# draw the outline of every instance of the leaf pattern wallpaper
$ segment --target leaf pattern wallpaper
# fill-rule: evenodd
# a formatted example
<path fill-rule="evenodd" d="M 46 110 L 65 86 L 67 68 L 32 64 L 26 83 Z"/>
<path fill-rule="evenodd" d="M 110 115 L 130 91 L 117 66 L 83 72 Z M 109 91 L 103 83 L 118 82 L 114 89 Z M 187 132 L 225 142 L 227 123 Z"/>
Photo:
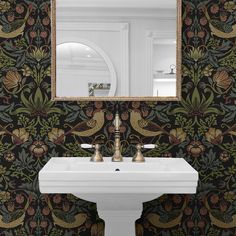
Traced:
<path fill-rule="evenodd" d="M 0 170 L 0 236 L 24 236 L 28 235 L 43 236 L 71 236 L 75 235 L 86 236 L 102 236 L 104 223 L 98 216 L 95 204 L 78 199 L 71 195 L 40 195 L 38 184 L 38 172 L 52 156 L 90 156 L 91 152 L 81 149 L 79 143 L 101 143 L 103 155 L 111 155 L 114 147 L 114 129 L 112 123 L 117 107 L 121 115 L 122 123 L 122 152 L 124 156 L 133 156 L 136 143 L 156 143 L 158 148 L 144 153 L 148 157 L 183 157 L 199 172 L 200 180 L 196 195 L 164 195 L 160 198 L 144 204 L 143 214 L 136 222 L 137 236 L 236 236 L 236 230 L 236 98 L 236 0 L 183 0 L 182 73 L 182 101 L 175 102 L 51 102 L 50 58 L 51 54 L 50 23 L 50 2 L 43 0 L 0 0 Z"/>

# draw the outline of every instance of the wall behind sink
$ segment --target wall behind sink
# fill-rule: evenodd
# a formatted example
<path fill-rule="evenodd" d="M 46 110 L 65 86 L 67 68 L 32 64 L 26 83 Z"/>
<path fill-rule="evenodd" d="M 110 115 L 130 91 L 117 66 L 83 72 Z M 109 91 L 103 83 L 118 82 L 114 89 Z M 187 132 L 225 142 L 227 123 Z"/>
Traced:
<path fill-rule="evenodd" d="M 158 143 L 158 148 L 145 154 L 149 156 L 184 157 L 201 175 L 197 195 L 185 195 L 164 196 L 157 200 L 145 205 L 143 216 L 137 223 L 138 235 L 188 236 L 186 235 L 231 236 L 236 235 L 236 186 L 235 182 L 236 168 L 236 144 L 235 140 L 236 130 L 235 118 L 236 114 L 236 89 L 235 85 L 236 53 L 235 39 L 236 35 L 235 2 L 223 0 L 219 1 L 183 1 L 183 97 L 180 103 L 134 102 L 118 102 L 119 109 L 123 123 L 122 134 L 124 155 L 129 156 L 134 154 L 134 142 Z M 112 121 L 114 117 L 116 103 L 106 102 L 63 102 L 53 103 L 50 99 L 50 7 L 49 1 L 18 0 L 16 1 L 0 1 L 1 21 L 3 27 L 0 31 L 0 79 L 1 83 L 0 96 L 0 235 L 53 235 L 57 236 L 62 235 L 101 235 L 102 225 L 97 217 L 94 204 L 78 200 L 69 195 L 41 195 L 38 189 L 37 173 L 52 156 L 89 156 L 90 154 L 80 149 L 77 143 L 103 140 L 103 153 L 109 156 L 112 152 L 113 132 Z M 79 136 L 73 135 L 68 131 L 78 123 L 90 120 L 95 112 L 100 112 L 105 108 L 105 120 L 101 131 L 86 138 L 82 138 L 83 133 L 80 129 Z M 157 131 L 157 137 L 150 137 L 148 131 L 141 128 L 136 130 L 132 128 L 139 114 L 147 121 L 151 129 Z M 86 222 L 81 219 L 81 213 L 87 213 Z M 19 26 L 24 32 L 18 32 L 14 32 Z M 130 123 L 131 112 L 136 114 Z M 26 22 L 22 19 L 29 14 Z M 165 131 L 158 133 L 160 127 Z M 208 13 L 211 19 L 208 21 Z"/>

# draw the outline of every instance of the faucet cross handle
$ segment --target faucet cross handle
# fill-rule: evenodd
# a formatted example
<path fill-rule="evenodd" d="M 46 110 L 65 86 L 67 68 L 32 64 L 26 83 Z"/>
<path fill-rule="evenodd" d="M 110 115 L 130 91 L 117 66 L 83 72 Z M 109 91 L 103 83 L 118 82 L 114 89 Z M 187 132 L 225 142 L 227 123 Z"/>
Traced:
<path fill-rule="evenodd" d="M 132 160 L 132 162 L 136 162 L 140 163 L 145 162 L 145 159 L 143 155 L 141 149 L 142 151 L 142 145 L 141 144 L 137 144 L 136 147 L 137 150 L 135 155 L 134 156 Z"/>
<path fill-rule="evenodd" d="M 92 156 L 90 160 L 92 162 L 103 162 L 103 158 L 101 153 L 100 152 L 100 145 L 98 144 L 92 145 L 94 144 L 81 144 L 81 146 L 80 144 L 81 148 L 88 149 L 95 148 L 94 154 Z"/>
<path fill-rule="evenodd" d="M 135 155 L 134 156 L 132 160 L 133 162 L 137 162 L 142 163 L 140 162 L 145 162 L 145 159 L 142 153 L 142 148 L 147 149 L 153 149 L 157 147 L 157 145 L 155 144 L 144 144 L 146 145 L 137 144 L 136 147 L 137 150 Z"/>

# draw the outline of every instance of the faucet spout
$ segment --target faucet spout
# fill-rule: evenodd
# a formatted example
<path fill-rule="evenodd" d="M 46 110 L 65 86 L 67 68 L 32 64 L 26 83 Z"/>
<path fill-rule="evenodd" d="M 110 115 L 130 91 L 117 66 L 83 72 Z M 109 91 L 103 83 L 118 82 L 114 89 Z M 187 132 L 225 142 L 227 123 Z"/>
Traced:
<path fill-rule="evenodd" d="M 113 162 L 122 162 L 123 160 L 122 154 L 121 153 L 121 149 L 120 134 L 120 130 L 121 122 L 118 112 L 117 112 L 115 116 L 115 119 L 113 125 L 114 123 L 115 129 L 115 151 L 113 156 L 112 159 Z"/>

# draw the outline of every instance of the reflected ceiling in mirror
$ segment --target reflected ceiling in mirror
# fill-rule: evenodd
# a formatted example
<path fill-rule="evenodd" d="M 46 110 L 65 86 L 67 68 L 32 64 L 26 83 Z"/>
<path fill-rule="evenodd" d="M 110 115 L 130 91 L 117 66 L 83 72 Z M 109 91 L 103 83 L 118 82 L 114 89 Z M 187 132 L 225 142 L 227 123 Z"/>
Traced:
<path fill-rule="evenodd" d="M 149 100 L 178 101 L 181 97 L 181 0 L 82 0 L 52 0 L 52 100 Z"/>

